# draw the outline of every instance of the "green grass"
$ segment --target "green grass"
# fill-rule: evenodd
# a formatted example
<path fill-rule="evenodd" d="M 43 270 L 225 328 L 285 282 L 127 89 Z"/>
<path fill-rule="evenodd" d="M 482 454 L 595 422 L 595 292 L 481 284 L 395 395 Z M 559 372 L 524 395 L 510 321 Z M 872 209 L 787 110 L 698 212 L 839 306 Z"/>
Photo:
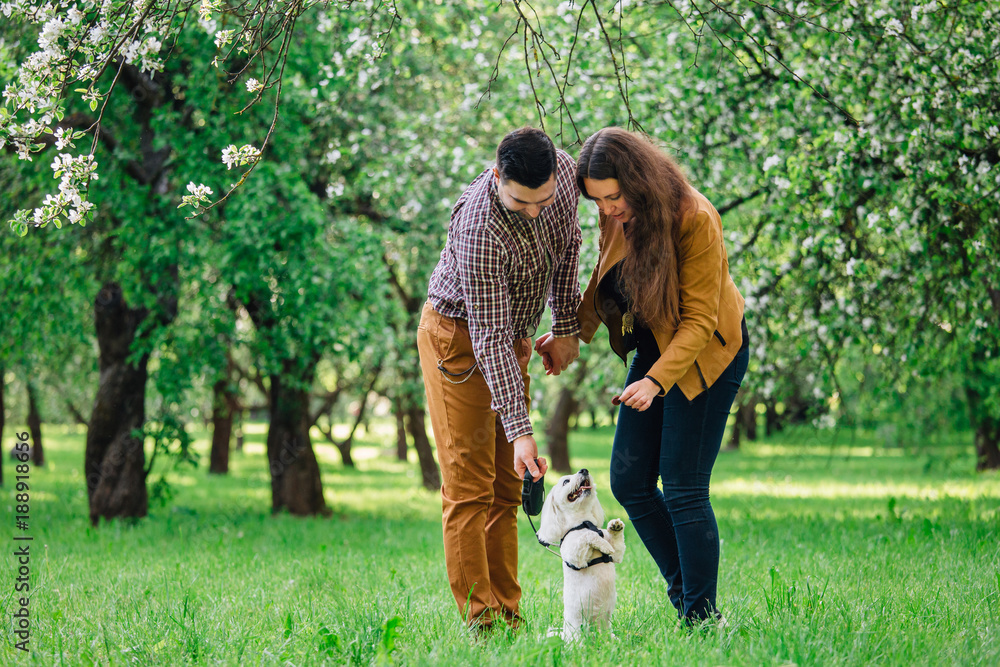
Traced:
<path fill-rule="evenodd" d="M 852 447 L 803 430 L 720 455 L 712 495 L 723 538 L 719 602 L 731 625 L 726 629 L 689 633 L 678 628 L 655 567 L 630 527 L 625 528 L 629 550 L 618 572 L 617 639 L 591 635 L 577 646 L 546 638 L 547 629 L 561 625 L 561 565 L 535 543 L 526 519 L 521 519 L 520 571 L 527 628 L 515 636 L 500 633 L 476 643 L 463 629 L 447 587 L 442 554 L 439 496 L 420 489 L 416 465 L 390 461 L 379 433 L 358 449 L 358 470 L 343 470 L 333 447 L 318 445 L 331 519 L 302 519 L 269 515 L 269 485 L 263 453 L 263 425 L 251 431 L 245 453 L 234 455 L 231 476 L 211 477 L 201 470 L 172 474 L 174 500 L 134 526 L 121 522 L 90 529 L 82 471 L 84 434 L 51 426 L 46 430 L 47 468 L 31 472 L 32 653 L 14 651 L 10 620 L 15 606 L 13 557 L 2 558 L 4 641 L 0 654 L 2 664 L 281 664 L 596 665 L 619 664 L 736 665 L 1000 664 L 1000 477 L 975 474 L 967 450 L 888 451 L 872 438 L 859 437 Z M 574 465 L 592 470 L 608 517 L 625 516 L 608 491 L 609 428 L 573 434 Z M 10 526 L 14 512 L 11 462 L 6 460 L 3 500 Z M 199 449 L 207 447 L 206 434 L 200 433 Z"/>

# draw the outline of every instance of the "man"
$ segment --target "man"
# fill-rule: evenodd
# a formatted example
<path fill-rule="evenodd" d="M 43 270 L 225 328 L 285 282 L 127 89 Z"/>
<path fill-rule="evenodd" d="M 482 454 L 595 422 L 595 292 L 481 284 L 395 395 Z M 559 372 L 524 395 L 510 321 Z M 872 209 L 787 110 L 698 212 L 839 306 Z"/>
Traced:
<path fill-rule="evenodd" d="M 417 335 L 420 361 L 443 479 L 442 496 L 445 557 L 451 589 L 463 617 L 471 627 L 488 627 L 500 619 L 516 627 L 521 590 L 517 581 L 517 538 L 516 515 L 525 469 L 539 480 L 548 467 L 545 460 L 539 458 L 528 411 L 529 403 L 527 366 L 531 353 L 531 342 L 548 298 L 554 325 L 541 352 L 547 369 L 555 375 L 579 355 L 577 309 L 580 299 L 578 268 L 581 233 L 577 213 L 579 192 L 575 180 L 575 164 L 568 154 L 556 150 L 548 136 L 539 129 L 523 128 L 506 135 L 498 146 L 496 165 L 480 174 L 461 195 L 452 212 L 446 243 L 431 280 Z"/>

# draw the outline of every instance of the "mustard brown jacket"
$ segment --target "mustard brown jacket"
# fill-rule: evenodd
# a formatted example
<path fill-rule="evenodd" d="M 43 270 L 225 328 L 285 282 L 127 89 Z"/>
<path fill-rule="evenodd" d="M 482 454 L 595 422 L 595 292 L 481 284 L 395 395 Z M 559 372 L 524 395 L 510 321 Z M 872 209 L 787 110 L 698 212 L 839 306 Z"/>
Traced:
<path fill-rule="evenodd" d="M 678 327 L 652 329 L 661 355 L 647 374 L 663 387 L 662 395 L 676 384 L 690 401 L 713 384 L 734 359 L 742 344 L 741 323 L 744 311 L 744 299 L 730 276 L 728 258 L 724 245 L 720 214 L 704 196 L 692 188 L 692 196 L 681 220 L 679 253 L 680 293 L 680 323 Z M 578 337 L 589 344 L 602 322 L 608 326 L 612 348 L 625 362 L 626 356 L 621 331 L 622 315 L 609 291 L 609 285 L 600 284 L 610 270 L 627 255 L 627 247 L 622 224 L 602 214 L 600 218 L 600 247 L 599 258 L 578 310 L 581 331 Z"/>

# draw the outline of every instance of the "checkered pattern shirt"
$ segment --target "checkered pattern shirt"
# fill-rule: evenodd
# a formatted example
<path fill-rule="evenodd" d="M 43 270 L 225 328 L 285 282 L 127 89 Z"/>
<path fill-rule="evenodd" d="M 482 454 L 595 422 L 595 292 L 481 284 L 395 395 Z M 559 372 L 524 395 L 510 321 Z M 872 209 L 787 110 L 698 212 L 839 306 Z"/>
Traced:
<path fill-rule="evenodd" d="M 492 408 L 500 417 L 509 441 L 533 433 L 524 398 L 524 385 L 513 347 L 513 340 L 535 335 L 547 299 L 552 312 L 554 336 L 570 336 L 579 333 L 576 311 L 581 299 L 578 278 L 578 268 L 581 233 L 577 210 L 579 194 L 575 178 L 575 163 L 567 153 L 557 150 L 556 195 L 553 203 L 545 208 L 535 220 L 527 220 L 507 210 L 500 200 L 492 167 L 484 171 L 468 187 L 453 208 L 446 243 L 429 283 L 428 298 L 433 308 L 442 315 L 467 320 L 475 355 L 492 395 Z"/>

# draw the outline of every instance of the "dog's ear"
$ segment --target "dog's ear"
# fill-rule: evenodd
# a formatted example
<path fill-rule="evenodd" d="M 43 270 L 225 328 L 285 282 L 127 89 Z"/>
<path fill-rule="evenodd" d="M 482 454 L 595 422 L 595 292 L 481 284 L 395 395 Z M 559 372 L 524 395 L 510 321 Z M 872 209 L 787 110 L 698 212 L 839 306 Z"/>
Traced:
<path fill-rule="evenodd" d="M 559 543 L 564 533 L 563 524 L 564 523 L 563 514 L 556 505 L 554 500 L 555 494 L 551 491 L 545 499 L 540 518 L 541 524 L 537 534 L 537 538 L 546 545 L 555 545 Z"/>

